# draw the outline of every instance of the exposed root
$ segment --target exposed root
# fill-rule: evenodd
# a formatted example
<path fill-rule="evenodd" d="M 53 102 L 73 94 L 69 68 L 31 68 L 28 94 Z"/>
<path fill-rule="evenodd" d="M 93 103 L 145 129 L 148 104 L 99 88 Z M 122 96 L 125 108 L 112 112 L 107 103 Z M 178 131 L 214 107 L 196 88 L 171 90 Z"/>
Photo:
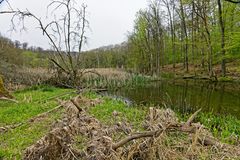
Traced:
<path fill-rule="evenodd" d="M 217 139 L 213 138 L 210 132 L 208 132 L 200 123 L 193 123 L 194 119 L 200 111 L 200 110 L 195 113 L 184 123 L 180 123 L 176 117 L 175 113 L 169 109 L 162 109 L 150 108 L 148 116 L 143 124 L 145 131 L 139 133 L 135 133 L 131 126 L 125 122 L 119 122 L 112 126 L 107 126 L 103 124 L 95 118 L 91 116 L 87 113 L 87 108 L 102 102 L 98 99 L 92 100 L 79 96 L 71 100 L 66 102 L 63 104 L 66 111 L 62 119 L 54 124 L 52 130 L 35 144 L 27 148 L 23 159 L 31 160 L 40 159 L 44 160 L 55 159 L 75 159 L 98 160 L 143 159 L 236 159 L 240 157 L 240 147 L 220 143 Z M 86 137 L 88 141 L 85 145 L 84 149 L 80 150 L 73 146 L 74 142 L 76 136 L 82 136 Z M 121 135 L 117 140 L 116 137 L 121 134 Z"/>

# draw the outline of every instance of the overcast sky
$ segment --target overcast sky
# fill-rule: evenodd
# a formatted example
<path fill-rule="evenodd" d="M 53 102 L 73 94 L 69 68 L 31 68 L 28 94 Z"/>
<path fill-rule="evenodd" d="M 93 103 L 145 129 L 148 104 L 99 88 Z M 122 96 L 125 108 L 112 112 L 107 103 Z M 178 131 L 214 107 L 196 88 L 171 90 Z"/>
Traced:
<path fill-rule="evenodd" d="M 111 44 L 117 44 L 122 42 L 126 40 L 126 35 L 128 31 L 132 31 L 136 12 L 142 8 L 146 8 L 147 4 L 147 0 L 76 0 L 80 4 L 84 2 L 88 7 L 88 18 L 90 25 L 91 31 L 89 31 L 87 35 L 89 39 L 88 44 L 84 50 L 87 50 Z M 18 40 L 22 42 L 27 42 L 31 45 L 35 46 L 39 46 L 45 48 L 49 48 L 48 42 L 47 38 L 43 37 L 35 22 L 31 20 L 27 20 L 25 24 L 29 31 L 25 32 L 17 32 L 17 33 L 8 31 L 11 25 L 10 20 L 10 16 L 6 15 L 0 15 L 0 33 L 5 36 L 13 40 Z M 42 20 L 46 18 L 46 7 L 50 0 L 9 0 L 13 8 L 26 9 L 26 8 L 41 18 Z M 6 4 L 1 4 L 0 10 L 6 10 Z"/>

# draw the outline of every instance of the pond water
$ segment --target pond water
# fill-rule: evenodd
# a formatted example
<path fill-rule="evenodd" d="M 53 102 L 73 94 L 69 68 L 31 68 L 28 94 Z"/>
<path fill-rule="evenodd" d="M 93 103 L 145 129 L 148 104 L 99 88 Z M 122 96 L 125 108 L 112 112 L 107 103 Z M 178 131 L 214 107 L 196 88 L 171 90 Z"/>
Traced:
<path fill-rule="evenodd" d="M 122 88 L 116 91 L 110 91 L 107 93 L 113 96 L 122 97 L 129 102 L 137 104 L 151 104 L 158 105 L 164 107 L 169 107 L 181 113 L 188 113 L 193 112 L 200 108 L 205 112 L 212 112 L 215 114 L 231 115 L 240 118 L 240 83 L 228 83 L 224 82 L 220 83 L 214 83 L 206 81 L 202 81 L 196 80 L 197 81 L 189 80 L 161 80 L 163 81 L 149 82 L 148 84 L 136 87 L 129 88 Z"/>

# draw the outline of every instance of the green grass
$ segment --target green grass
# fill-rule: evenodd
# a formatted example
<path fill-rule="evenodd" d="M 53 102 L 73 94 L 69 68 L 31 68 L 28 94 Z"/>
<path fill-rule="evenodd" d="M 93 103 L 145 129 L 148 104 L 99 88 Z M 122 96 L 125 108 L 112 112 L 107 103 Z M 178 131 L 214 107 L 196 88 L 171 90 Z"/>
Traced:
<path fill-rule="evenodd" d="M 46 100 L 50 98 L 61 94 L 72 91 L 68 89 L 62 89 L 49 86 L 36 86 L 14 93 L 14 94 L 19 103 L 0 102 L 0 127 L 7 125 L 16 124 L 21 122 L 25 122 L 29 119 L 39 114 L 47 111 L 57 106 L 57 103 L 54 99 Z M 0 135 L 0 159 L 21 159 L 22 155 L 27 147 L 33 144 L 48 132 L 53 122 L 60 117 L 61 111 L 57 112 L 49 115 L 49 116 L 32 123 L 28 123 Z M 131 107 L 126 105 L 123 101 L 106 97 L 102 97 L 94 93 L 86 93 L 85 96 L 92 99 L 97 98 L 103 99 L 103 103 L 97 105 L 97 106 L 89 108 L 89 113 L 91 114 L 105 124 L 111 124 L 125 120 L 133 125 L 134 129 L 140 131 L 142 130 L 142 123 L 146 116 L 148 109 L 147 107 Z M 212 131 L 213 135 L 219 138 L 224 142 L 230 143 L 234 143 L 234 140 L 230 139 L 229 137 L 240 135 L 240 120 L 229 116 L 216 116 L 210 113 L 200 113 L 195 121 L 201 122 L 203 124 Z M 84 148 L 83 144 L 85 143 L 87 137 L 78 137 L 77 144 L 74 144 L 80 148 Z M 185 121 L 191 115 L 179 115 L 180 119 Z M 119 117 L 115 117 L 111 114 L 115 111 L 119 113 Z M 68 94 L 65 98 L 69 98 Z"/>
<path fill-rule="evenodd" d="M 0 133 L 0 159 L 21 159 L 23 153 L 25 149 L 29 146 L 33 144 L 48 132 L 52 124 L 56 119 L 60 118 L 61 111 L 56 112 L 52 113 L 48 116 L 31 123 L 25 123 L 28 120 L 38 115 L 54 108 L 58 105 L 55 99 L 46 100 L 57 95 L 60 95 L 67 92 L 72 91 L 68 89 L 63 89 L 47 86 L 35 86 L 30 88 L 20 91 L 15 92 L 14 95 L 19 102 L 20 103 L 13 103 L 4 101 L 0 101 L 0 127 L 15 124 L 21 123 L 25 124 L 21 126 L 4 133 Z M 71 95 L 66 95 L 60 98 L 69 98 Z"/>
<path fill-rule="evenodd" d="M 237 141 L 235 140 L 240 138 L 240 120 L 232 116 L 228 115 L 227 116 L 221 115 L 216 115 L 212 113 L 206 113 L 200 112 L 194 121 L 197 122 L 199 122 L 209 129 L 212 133 L 214 137 L 216 137 L 225 143 L 233 144 Z M 186 121 L 190 115 L 188 114 L 184 115 L 180 114 L 178 114 L 178 116 L 182 121 Z"/>
<path fill-rule="evenodd" d="M 53 114 L 40 121 L 34 123 L 28 124 L 22 126 L 2 134 L 0 137 L 0 160 L 1 158 L 8 159 L 21 159 L 25 149 L 31 145 L 32 145 L 38 140 L 46 134 L 50 129 L 51 125 L 56 119 L 60 118 L 61 112 L 58 112 Z"/>
<path fill-rule="evenodd" d="M 103 103 L 98 105 L 95 107 L 91 108 L 89 112 L 97 118 L 106 124 L 111 124 L 116 121 L 118 122 L 122 120 L 123 119 L 125 119 L 132 124 L 133 124 L 134 128 L 140 129 L 141 131 L 142 123 L 146 117 L 147 111 L 148 111 L 146 106 L 145 108 L 139 107 L 132 107 L 126 106 L 126 104 L 120 100 L 110 99 L 112 98 L 103 97 L 104 101 Z M 199 122 L 209 129 L 213 134 L 216 137 L 225 143 L 233 144 L 235 143 L 237 138 L 239 138 L 240 134 L 240 120 L 234 117 L 230 116 L 218 116 L 211 113 L 206 113 L 202 112 L 196 117 L 195 122 Z M 185 121 L 192 115 L 188 114 L 184 115 L 179 113 L 177 113 L 177 114 L 181 121 Z M 115 111 L 116 111 L 120 113 L 120 119 L 115 119 L 113 115 L 111 114 Z M 94 94 L 88 94 L 88 97 L 92 98 L 96 98 L 98 96 Z"/>
<path fill-rule="evenodd" d="M 126 105 L 123 101 L 114 99 L 107 97 L 103 97 L 104 102 L 94 107 L 90 108 L 89 112 L 102 122 L 106 124 L 111 124 L 115 122 L 120 122 L 123 120 L 125 120 L 130 123 L 136 128 L 138 128 L 140 129 L 142 125 L 141 125 L 146 115 L 146 109 L 144 109 L 140 107 L 131 107 Z M 113 116 L 113 112 L 115 111 L 119 113 L 118 119 Z M 98 97 L 94 94 L 88 94 L 87 96 L 91 98 L 95 98 Z"/>
<path fill-rule="evenodd" d="M 39 87 L 35 87 L 14 93 L 14 95 L 19 102 L 19 103 L 6 102 L 2 101 L 0 103 L 0 127 L 12 124 L 23 122 L 34 116 L 47 111 L 55 107 L 56 107 L 57 103 L 55 99 L 50 100 L 48 101 L 44 101 L 47 99 L 56 95 L 59 95 L 63 93 L 71 91 L 68 89 L 62 89 L 46 86 L 37 86 Z"/>
<path fill-rule="evenodd" d="M 234 117 L 229 115 L 227 116 L 219 115 L 217 116 L 211 113 L 201 113 L 197 119 L 196 120 L 200 122 L 205 126 L 210 129 L 214 136 L 220 138 L 221 141 L 232 144 L 235 143 L 234 136 L 236 139 L 236 137 L 240 138 L 240 120 Z"/>

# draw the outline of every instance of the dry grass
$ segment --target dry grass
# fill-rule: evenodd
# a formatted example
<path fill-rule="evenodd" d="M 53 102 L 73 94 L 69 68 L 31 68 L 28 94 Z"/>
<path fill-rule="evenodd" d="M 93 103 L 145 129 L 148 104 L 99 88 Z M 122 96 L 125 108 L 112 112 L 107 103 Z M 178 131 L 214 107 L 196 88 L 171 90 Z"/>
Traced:
<path fill-rule="evenodd" d="M 13 91 L 18 90 L 25 88 L 27 87 L 25 86 L 29 86 L 41 84 L 49 79 L 52 75 L 52 73 L 48 70 L 44 68 L 28 68 L 24 67 L 20 68 L 12 67 L 13 68 L 9 68 L 2 70 L 2 72 L 6 86 L 6 88 Z"/>
<path fill-rule="evenodd" d="M 130 76 L 131 75 L 122 69 L 108 68 L 97 68 L 95 69 L 88 69 L 85 71 L 92 71 L 98 73 L 100 76 L 109 78 L 110 79 L 115 79 L 124 80 L 129 78 Z M 90 77 L 88 76 L 92 77 L 91 76 L 95 77 L 98 75 L 91 73 L 90 73 L 85 76 Z"/>
<path fill-rule="evenodd" d="M 239 159 L 240 155 L 240 146 L 228 145 L 222 143 L 216 139 L 212 138 L 211 133 L 201 124 L 191 122 L 196 114 L 190 117 L 188 121 L 183 123 L 179 121 L 174 112 L 170 110 L 150 108 L 149 112 L 143 124 L 144 131 L 136 133 L 136 132 L 132 126 L 126 122 L 121 122 L 111 125 L 107 125 L 102 123 L 98 120 L 90 115 L 87 111 L 89 107 L 93 107 L 103 102 L 99 99 L 92 100 L 79 96 L 69 101 L 63 102 L 62 104 L 66 110 L 63 119 L 55 124 L 53 129 L 35 144 L 31 146 L 26 150 L 24 159 L 83 159 L 90 160 L 94 159 L 99 160 L 117 160 L 150 159 L 150 160 L 161 159 Z M 76 136 L 80 137 L 82 143 L 81 148 L 76 148 L 75 143 L 76 145 Z M 113 117 L 123 115 L 114 113 L 113 112 Z M 119 140 L 115 138 L 119 136 Z"/>

